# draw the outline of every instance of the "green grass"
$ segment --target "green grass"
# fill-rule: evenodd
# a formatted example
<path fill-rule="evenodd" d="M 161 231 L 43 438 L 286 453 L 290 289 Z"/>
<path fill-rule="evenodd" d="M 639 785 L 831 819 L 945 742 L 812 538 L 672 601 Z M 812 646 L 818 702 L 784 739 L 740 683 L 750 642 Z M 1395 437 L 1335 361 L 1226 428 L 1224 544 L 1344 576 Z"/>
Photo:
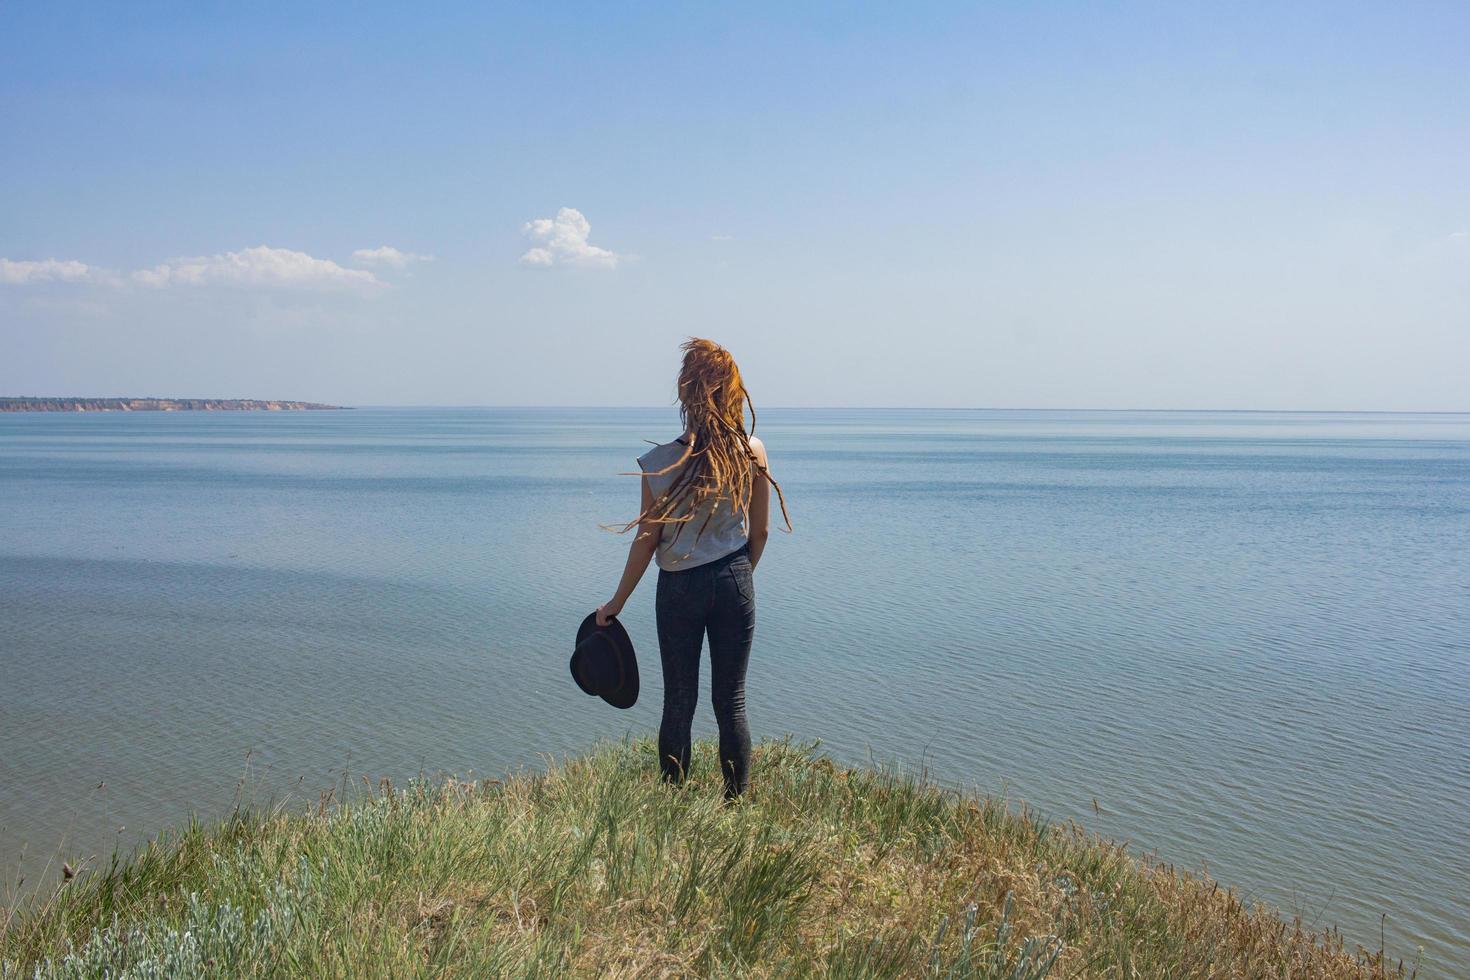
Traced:
<path fill-rule="evenodd" d="M 499 781 L 415 783 L 402 790 L 388 785 L 303 812 L 242 809 L 211 827 L 197 822 L 0 917 L 0 977 L 508 976 L 893 977 L 1390 977 L 1404 974 L 1377 954 L 1347 949 L 1336 934 L 1315 935 L 1202 879 L 1145 863 L 1073 826 L 1049 825 L 994 800 L 957 795 L 903 773 L 839 767 L 807 747 L 772 741 L 756 747 L 751 796 L 723 806 L 713 746 L 696 746 L 695 778 L 679 789 L 658 782 L 653 744 L 631 740 L 552 767 L 546 774 Z"/>

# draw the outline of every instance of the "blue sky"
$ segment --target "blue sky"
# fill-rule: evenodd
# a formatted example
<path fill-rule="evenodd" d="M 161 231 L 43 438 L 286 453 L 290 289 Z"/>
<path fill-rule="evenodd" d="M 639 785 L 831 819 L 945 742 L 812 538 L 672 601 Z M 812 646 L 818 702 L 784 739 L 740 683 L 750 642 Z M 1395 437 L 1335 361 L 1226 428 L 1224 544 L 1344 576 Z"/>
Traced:
<path fill-rule="evenodd" d="M 0 3 L 0 394 L 287 396 L 359 404 L 667 404 L 682 337 L 710 335 L 737 353 L 758 404 L 1469 410 L 1470 324 L 1470 8 L 1463 4 L 1045 5 L 426 5 L 94 5 Z"/>

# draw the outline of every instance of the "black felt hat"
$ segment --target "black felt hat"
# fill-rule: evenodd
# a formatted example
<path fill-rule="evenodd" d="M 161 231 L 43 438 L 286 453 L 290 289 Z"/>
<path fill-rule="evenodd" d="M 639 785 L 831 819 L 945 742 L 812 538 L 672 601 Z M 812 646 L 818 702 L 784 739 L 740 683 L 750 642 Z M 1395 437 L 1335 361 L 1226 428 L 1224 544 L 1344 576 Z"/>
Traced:
<path fill-rule="evenodd" d="M 587 695 L 599 696 L 613 706 L 626 709 L 636 702 L 639 692 L 639 678 L 633 645 L 627 631 L 616 618 L 611 618 L 607 627 L 597 627 L 595 611 L 584 619 L 578 629 L 575 649 L 570 662 L 571 674 L 578 685 Z"/>

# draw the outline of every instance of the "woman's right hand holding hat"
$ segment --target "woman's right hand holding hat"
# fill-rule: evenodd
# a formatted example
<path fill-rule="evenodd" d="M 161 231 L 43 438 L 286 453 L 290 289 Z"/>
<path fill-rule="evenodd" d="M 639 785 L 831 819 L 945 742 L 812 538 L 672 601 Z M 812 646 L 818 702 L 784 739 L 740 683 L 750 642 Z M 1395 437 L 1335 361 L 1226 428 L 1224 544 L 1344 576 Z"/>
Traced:
<path fill-rule="evenodd" d="M 620 613 L 623 605 L 615 600 L 610 601 L 598 607 L 596 611 L 596 623 L 599 628 L 604 628 L 609 625 L 610 621 Z"/>

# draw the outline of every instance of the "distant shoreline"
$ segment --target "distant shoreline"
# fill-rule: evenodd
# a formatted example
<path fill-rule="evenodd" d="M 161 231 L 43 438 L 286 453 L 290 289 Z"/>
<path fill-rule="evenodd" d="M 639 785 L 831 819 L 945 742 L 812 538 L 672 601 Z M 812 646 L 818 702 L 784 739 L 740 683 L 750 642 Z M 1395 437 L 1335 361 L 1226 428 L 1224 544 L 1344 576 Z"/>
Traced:
<path fill-rule="evenodd" d="M 123 412 L 146 411 L 271 411 L 348 410 L 343 406 L 298 401 L 241 399 L 104 398 L 0 398 L 0 412 Z"/>

